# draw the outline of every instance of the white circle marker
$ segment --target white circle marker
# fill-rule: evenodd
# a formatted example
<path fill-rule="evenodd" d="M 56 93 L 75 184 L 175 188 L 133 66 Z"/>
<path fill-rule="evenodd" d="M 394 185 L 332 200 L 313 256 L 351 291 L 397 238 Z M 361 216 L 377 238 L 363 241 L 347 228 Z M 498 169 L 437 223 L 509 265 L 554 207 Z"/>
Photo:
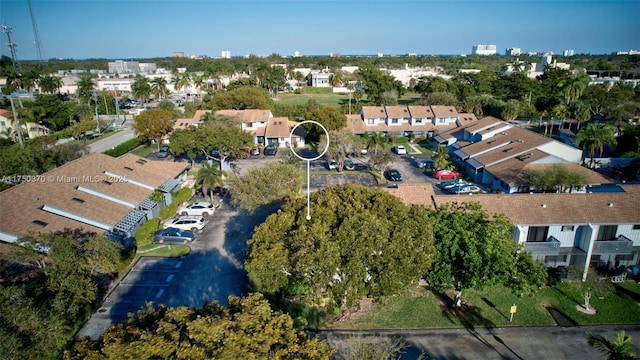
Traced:
<path fill-rule="evenodd" d="M 289 140 L 289 146 L 293 154 L 299 159 L 307 161 L 307 211 L 306 220 L 311 220 L 310 209 L 310 161 L 316 160 L 321 158 L 325 154 L 328 149 L 329 143 L 329 134 L 326 128 L 321 124 L 315 121 L 311 120 L 306 120 L 301 122 L 294 126 L 290 133 Z M 317 156 L 313 158 L 306 158 L 296 153 L 293 147 L 293 143 L 292 138 L 297 128 L 302 125 L 307 123 L 310 123 L 319 126 L 325 132 L 327 139 L 327 143 L 323 151 Z"/>

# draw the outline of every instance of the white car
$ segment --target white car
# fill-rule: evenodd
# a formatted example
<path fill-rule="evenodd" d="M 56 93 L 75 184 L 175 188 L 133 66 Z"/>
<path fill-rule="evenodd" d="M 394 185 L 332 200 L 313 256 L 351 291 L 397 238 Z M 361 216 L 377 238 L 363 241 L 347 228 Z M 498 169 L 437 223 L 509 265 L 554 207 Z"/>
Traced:
<path fill-rule="evenodd" d="M 334 160 L 330 160 L 327 165 L 328 169 L 331 170 L 338 170 L 339 167 L 336 161 Z"/>
<path fill-rule="evenodd" d="M 196 202 L 192 204 L 183 205 L 177 210 L 178 214 L 183 215 L 191 215 L 210 216 L 214 214 L 215 210 L 214 205 L 209 202 Z"/>
<path fill-rule="evenodd" d="M 449 191 L 454 194 L 466 194 L 479 193 L 482 191 L 481 190 L 478 186 L 470 184 L 451 188 Z"/>
<path fill-rule="evenodd" d="M 203 229 L 205 225 L 203 216 L 188 216 L 179 216 L 172 219 L 167 220 L 163 225 L 163 229 L 172 228 L 177 228 L 182 230 L 186 230 L 194 232 Z"/>
<path fill-rule="evenodd" d="M 395 148 L 395 152 L 399 155 L 406 155 L 407 153 L 406 149 L 405 147 L 401 145 L 397 145 Z"/>

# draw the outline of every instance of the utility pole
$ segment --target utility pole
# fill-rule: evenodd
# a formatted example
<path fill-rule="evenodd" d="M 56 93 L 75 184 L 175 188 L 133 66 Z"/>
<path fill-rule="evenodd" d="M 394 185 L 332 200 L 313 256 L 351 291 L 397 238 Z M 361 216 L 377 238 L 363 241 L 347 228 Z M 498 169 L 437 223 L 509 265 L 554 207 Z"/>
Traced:
<path fill-rule="evenodd" d="M 12 58 L 12 64 L 15 72 L 17 76 L 20 76 L 21 69 L 17 57 L 16 49 L 17 45 L 11 41 L 11 38 L 12 28 L 5 23 L 5 24 L 2 25 L 3 31 L 7 36 L 8 40 L 7 44 L 10 49 L 11 54 Z"/>
<path fill-rule="evenodd" d="M 33 29 L 34 33 L 35 43 L 40 63 L 42 64 L 44 61 L 44 53 L 37 26 L 37 23 L 35 17 L 31 0 L 28 0 L 28 5 L 32 22 Z"/>

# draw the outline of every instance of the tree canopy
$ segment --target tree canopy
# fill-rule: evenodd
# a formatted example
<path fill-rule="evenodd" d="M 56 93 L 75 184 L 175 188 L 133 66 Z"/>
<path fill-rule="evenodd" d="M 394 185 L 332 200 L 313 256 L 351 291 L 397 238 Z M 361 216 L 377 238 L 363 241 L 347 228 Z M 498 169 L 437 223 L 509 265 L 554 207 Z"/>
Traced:
<path fill-rule="evenodd" d="M 151 109 L 143 112 L 135 117 L 133 128 L 137 135 L 145 139 L 153 139 L 156 143 L 159 151 L 162 137 L 167 134 L 172 128 L 173 124 L 171 120 L 172 116 L 169 111 L 162 109 Z"/>
<path fill-rule="evenodd" d="M 302 176 L 298 165 L 281 163 L 271 164 L 252 168 L 244 176 L 231 176 L 228 181 L 230 187 L 230 191 L 233 195 L 233 201 L 243 209 L 247 211 L 252 212 L 261 207 L 277 204 L 285 199 L 300 193 L 302 182 Z"/>
<path fill-rule="evenodd" d="M 543 265 L 535 261 L 529 253 L 523 251 L 520 244 L 512 240 L 512 226 L 504 215 L 489 216 L 477 203 L 446 204 L 429 215 L 434 229 L 436 251 L 432 267 L 425 275 L 430 286 L 441 292 L 453 289 L 457 289 L 456 305 L 459 305 L 461 290 L 472 288 L 480 290 L 489 286 L 501 284 L 507 285 L 518 295 L 531 294 L 540 286 L 544 286 L 546 279 L 546 270 Z"/>
<path fill-rule="evenodd" d="M 357 72 L 358 79 L 363 85 L 369 101 L 376 105 L 392 105 L 397 102 L 397 98 L 403 94 L 405 89 L 402 83 L 391 75 L 385 73 L 381 70 L 372 66 L 362 66 Z"/>
<path fill-rule="evenodd" d="M 272 101 L 268 92 L 254 86 L 240 86 L 227 91 L 217 91 L 209 103 L 209 108 L 242 110 L 247 109 L 269 109 Z"/>
<path fill-rule="evenodd" d="M 230 296 L 226 308 L 215 302 L 205 304 L 202 309 L 192 309 L 185 307 L 170 308 L 164 305 L 154 309 L 150 304 L 146 311 L 140 311 L 130 319 L 128 325 L 118 324 L 110 326 L 98 341 L 91 341 L 85 338 L 64 355 L 66 360 L 83 359 L 120 359 L 124 358 L 137 359 L 310 359 L 328 360 L 335 351 L 323 340 L 308 338 L 303 331 L 295 329 L 291 317 L 278 311 L 273 311 L 261 294 L 250 294 L 245 298 Z"/>
<path fill-rule="evenodd" d="M 378 296 L 395 294 L 405 289 L 407 285 L 417 281 L 430 267 L 434 255 L 432 225 L 423 207 L 407 207 L 399 199 L 379 189 L 372 189 L 348 184 L 327 188 L 311 195 L 310 219 L 307 221 L 307 199 L 290 199 L 278 213 L 270 215 L 264 223 L 257 227 L 253 237 L 249 240 L 246 267 L 251 281 L 262 291 L 300 296 L 303 304 L 314 307 L 347 310 L 357 304 L 362 295 Z"/>

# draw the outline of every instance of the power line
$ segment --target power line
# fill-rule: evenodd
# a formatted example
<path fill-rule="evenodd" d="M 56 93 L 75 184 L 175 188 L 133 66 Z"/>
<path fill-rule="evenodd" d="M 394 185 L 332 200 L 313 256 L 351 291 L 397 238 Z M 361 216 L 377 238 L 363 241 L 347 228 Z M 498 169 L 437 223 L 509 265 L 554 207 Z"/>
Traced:
<path fill-rule="evenodd" d="M 31 0 L 28 0 L 28 4 L 34 33 L 36 49 L 38 54 L 39 60 L 41 63 L 44 62 L 44 52 L 40 38 L 35 17 Z"/>

